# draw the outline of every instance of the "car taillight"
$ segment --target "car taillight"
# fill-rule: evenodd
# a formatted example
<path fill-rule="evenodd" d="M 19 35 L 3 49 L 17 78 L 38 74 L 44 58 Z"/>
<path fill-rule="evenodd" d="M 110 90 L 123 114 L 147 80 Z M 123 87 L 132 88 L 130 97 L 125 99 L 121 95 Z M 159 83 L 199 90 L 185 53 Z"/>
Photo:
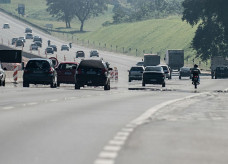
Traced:
<path fill-rule="evenodd" d="M 49 72 L 47 73 L 52 74 L 54 72 L 52 68 L 50 66 Z"/>

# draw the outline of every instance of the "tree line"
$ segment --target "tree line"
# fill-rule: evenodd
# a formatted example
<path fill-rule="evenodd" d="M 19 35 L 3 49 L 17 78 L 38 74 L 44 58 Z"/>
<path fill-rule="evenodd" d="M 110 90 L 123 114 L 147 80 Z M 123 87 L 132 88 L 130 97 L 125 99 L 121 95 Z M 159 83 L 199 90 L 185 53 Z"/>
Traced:
<path fill-rule="evenodd" d="M 182 19 L 183 21 L 187 21 L 190 25 L 194 26 L 198 26 L 191 44 L 192 48 L 197 51 L 196 57 L 200 57 L 202 60 L 206 60 L 213 56 L 221 56 L 228 57 L 228 21 L 227 17 L 228 13 L 228 0 L 184 0 L 183 4 L 182 4 L 184 9 Z"/>
<path fill-rule="evenodd" d="M 117 0 L 113 0 L 114 8 L 113 10 L 114 14 L 113 19 L 113 23 L 117 23 L 130 22 L 139 21 L 147 19 L 156 18 L 160 18 L 170 16 L 168 15 L 182 14 L 183 9 L 181 3 L 184 0 L 127 0 L 127 3 L 123 5 L 124 4 Z"/>
<path fill-rule="evenodd" d="M 57 18 L 57 19 L 65 22 L 66 26 L 66 28 L 71 28 L 71 22 L 75 17 L 81 22 L 80 31 L 83 31 L 84 24 L 86 20 L 93 16 L 97 16 L 107 10 L 107 0 L 46 0 L 47 3 L 46 3 L 48 7 L 47 10 L 52 16 Z"/>

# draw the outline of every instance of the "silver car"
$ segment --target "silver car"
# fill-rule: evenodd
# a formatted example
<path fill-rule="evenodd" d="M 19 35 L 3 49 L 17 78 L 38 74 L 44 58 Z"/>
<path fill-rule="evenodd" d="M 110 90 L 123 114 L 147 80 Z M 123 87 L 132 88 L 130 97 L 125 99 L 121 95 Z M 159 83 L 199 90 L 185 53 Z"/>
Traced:
<path fill-rule="evenodd" d="M 129 82 L 131 82 L 133 80 L 142 80 L 142 76 L 144 71 L 144 67 L 142 66 L 133 66 L 129 71 Z"/>
<path fill-rule="evenodd" d="M 5 68 L 3 69 L 2 65 L 0 63 L 0 86 L 5 86 L 5 82 L 6 76 L 4 69 L 5 71 L 6 69 Z"/>

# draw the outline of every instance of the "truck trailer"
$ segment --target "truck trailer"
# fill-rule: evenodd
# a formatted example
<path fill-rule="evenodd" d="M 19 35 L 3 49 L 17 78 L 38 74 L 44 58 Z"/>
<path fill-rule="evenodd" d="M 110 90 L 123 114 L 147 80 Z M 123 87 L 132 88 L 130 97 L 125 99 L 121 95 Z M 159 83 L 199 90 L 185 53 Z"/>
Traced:
<path fill-rule="evenodd" d="M 167 50 L 165 59 L 166 63 L 171 69 L 172 70 L 177 70 L 179 71 L 182 66 L 183 68 L 184 64 L 184 50 Z"/>
<path fill-rule="evenodd" d="M 149 66 L 156 66 L 160 64 L 160 56 L 156 54 L 144 54 L 144 67 Z"/>

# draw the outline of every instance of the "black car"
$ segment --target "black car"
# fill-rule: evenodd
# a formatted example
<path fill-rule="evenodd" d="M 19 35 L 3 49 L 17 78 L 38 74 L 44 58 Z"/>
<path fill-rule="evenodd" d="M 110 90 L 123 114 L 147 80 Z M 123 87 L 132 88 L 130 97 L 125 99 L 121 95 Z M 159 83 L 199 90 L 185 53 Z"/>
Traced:
<path fill-rule="evenodd" d="M 55 45 L 51 45 L 48 47 L 52 47 L 55 52 L 57 52 L 57 46 Z"/>
<path fill-rule="evenodd" d="M 40 41 L 42 44 L 42 38 L 38 36 L 34 36 L 33 38 L 33 42 Z"/>
<path fill-rule="evenodd" d="M 38 41 L 33 42 L 39 47 L 42 47 L 42 42 Z"/>
<path fill-rule="evenodd" d="M 228 67 L 222 66 L 218 67 L 216 67 L 215 71 L 214 75 L 215 73 L 215 79 L 222 78 L 228 78 Z"/>
<path fill-rule="evenodd" d="M 49 59 L 39 58 L 34 58 L 29 60 L 24 70 L 23 79 L 23 87 L 29 87 L 29 84 L 39 84 L 50 85 L 51 88 L 55 88 L 57 85 L 57 75 L 56 71 L 52 62 L 53 61 Z"/>
<path fill-rule="evenodd" d="M 147 68 L 146 66 L 144 73 L 143 71 L 143 75 L 142 86 L 145 86 L 147 84 L 161 84 L 163 88 L 164 86 L 165 88 L 165 81 L 166 77 L 162 67 L 160 66 L 148 66 Z"/>
<path fill-rule="evenodd" d="M 25 31 L 25 33 L 32 33 L 32 29 L 30 28 L 26 28 Z"/>
<path fill-rule="evenodd" d="M 183 77 L 189 77 L 191 80 L 192 77 L 191 72 L 191 68 L 187 67 L 182 67 L 181 69 L 180 67 L 179 78 L 180 79 Z"/>
<path fill-rule="evenodd" d="M 106 62 L 102 61 L 104 60 L 99 60 L 85 59 L 87 60 L 82 60 L 77 68 L 75 78 L 76 76 L 75 83 L 75 89 L 80 89 L 80 87 L 84 87 L 85 85 L 90 86 L 104 86 L 104 90 L 110 90 L 110 78 L 109 71 L 113 69 L 112 68 L 108 68 Z"/>
<path fill-rule="evenodd" d="M 14 45 L 18 39 L 19 38 L 12 38 L 12 40 L 11 44 Z"/>
<path fill-rule="evenodd" d="M 46 53 L 50 53 L 53 54 L 54 52 L 53 48 L 51 47 L 47 47 L 45 51 Z"/>
<path fill-rule="evenodd" d="M 16 43 L 16 47 L 20 47 L 20 46 L 24 47 L 24 42 L 21 40 L 17 40 Z"/>
<path fill-rule="evenodd" d="M 90 57 L 95 57 L 93 56 L 98 57 L 99 57 L 99 53 L 98 50 L 91 50 L 90 53 Z"/>
<path fill-rule="evenodd" d="M 83 58 L 85 57 L 85 55 L 84 51 L 77 51 L 76 54 L 76 58 L 80 58 L 78 57 Z"/>
<path fill-rule="evenodd" d="M 2 65 L 0 63 L 0 86 L 5 86 L 6 73 L 5 72 L 6 68 L 3 69 Z"/>

